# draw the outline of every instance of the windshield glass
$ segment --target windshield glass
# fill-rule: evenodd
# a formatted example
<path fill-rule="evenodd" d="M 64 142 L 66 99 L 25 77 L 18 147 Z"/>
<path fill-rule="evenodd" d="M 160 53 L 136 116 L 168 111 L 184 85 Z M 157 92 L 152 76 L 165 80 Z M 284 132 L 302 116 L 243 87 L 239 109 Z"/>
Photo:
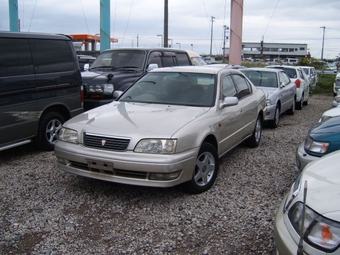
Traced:
<path fill-rule="evenodd" d="M 246 70 L 242 70 L 242 71 L 251 81 L 255 86 L 260 87 L 278 87 L 277 77 L 276 72 L 262 71 Z"/>
<path fill-rule="evenodd" d="M 102 54 L 101 53 L 91 67 L 91 69 L 98 68 L 105 68 L 105 67 L 114 69 L 117 68 L 129 68 L 142 69 L 145 58 L 146 53 L 142 50 L 114 50 L 110 51 L 104 52 Z"/>
<path fill-rule="evenodd" d="M 193 106 L 210 107 L 214 105 L 216 96 L 215 87 L 216 87 L 215 76 L 214 74 L 186 73 L 160 72 L 152 72 L 147 74 L 138 81 L 123 94 L 119 101 L 130 102 L 139 102 L 163 104 L 186 105 Z"/>

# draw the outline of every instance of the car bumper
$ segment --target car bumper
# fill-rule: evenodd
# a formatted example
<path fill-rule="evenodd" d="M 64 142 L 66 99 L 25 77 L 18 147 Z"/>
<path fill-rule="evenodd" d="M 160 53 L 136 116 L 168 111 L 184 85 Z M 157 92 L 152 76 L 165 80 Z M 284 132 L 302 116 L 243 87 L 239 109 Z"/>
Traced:
<path fill-rule="evenodd" d="M 120 152 L 108 151 L 89 148 L 79 145 L 58 141 L 55 146 L 55 154 L 58 160 L 58 168 L 70 173 L 86 177 L 119 183 L 134 185 L 156 187 L 169 187 L 177 185 L 187 181 L 191 180 L 194 169 L 199 149 L 198 147 L 182 153 L 167 155 L 135 153 L 130 151 Z M 157 179 L 154 178 L 157 173 Z"/>
<path fill-rule="evenodd" d="M 284 217 L 283 210 L 284 202 L 282 202 L 277 212 L 275 220 L 274 229 L 274 239 L 276 247 L 276 253 L 277 255 L 281 255 L 296 254 L 297 252 L 297 244 L 293 239 L 288 231 L 284 221 Z M 284 201 L 286 200 L 286 196 L 283 200 Z"/>
<path fill-rule="evenodd" d="M 338 107 L 340 104 L 340 102 L 335 100 L 333 100 L 332 105 L 332 107 Z"/>
<path fill-rule="evenodd" d="M 267 121 L 273 120 L 275 115 L 276 105 L 269 105 L 271 106 L 267 106 L 265 110 L 265 116 L 264 120 Z"/>
<path fill-rule="evenodd" d="M 308 163 L 313 161 L 319 159 L 319 157 L 308 155 L 304 149 L 304 141 L 298 148 L 296 154 L 296 163 L 299 170 L 302 170 Z"/>

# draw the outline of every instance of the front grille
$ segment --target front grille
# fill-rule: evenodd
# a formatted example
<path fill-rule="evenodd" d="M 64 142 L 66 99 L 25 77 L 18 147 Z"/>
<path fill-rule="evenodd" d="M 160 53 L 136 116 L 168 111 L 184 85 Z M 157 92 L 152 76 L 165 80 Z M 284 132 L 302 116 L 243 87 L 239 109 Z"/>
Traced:
<path fill-rule="evenodd" d="M 84 134 L 84 144 L 86 147 L 102 149 L 108 150 L 121 151 L 126 151 L 127 148 L 130 141 L 130 139 L 128 138 L 117 137 L 109 136 L 103 136 L 95 134 L 85 133 Z"/>

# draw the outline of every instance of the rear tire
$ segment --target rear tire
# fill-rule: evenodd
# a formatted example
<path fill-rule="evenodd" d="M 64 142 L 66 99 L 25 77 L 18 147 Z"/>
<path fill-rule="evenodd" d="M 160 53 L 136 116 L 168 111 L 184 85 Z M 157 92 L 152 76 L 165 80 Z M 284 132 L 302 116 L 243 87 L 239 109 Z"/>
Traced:
<path fill-rule="evenodd" d="M 293 101 L 291 108 L 286 112 L 290 115 L 294 115 L 296 106 L 295 103 L 296 102 L 294 98 Z"/>
<path fill-rule="evenodd" d="M 187 192 L 194 194 L 198 194 L 206 191 L 210 189 L 213 185 L 216 179 L 219 167 L 219 161 L 216 149 L 212 144 L 205 142 L 202 145 L 196 160 L 195 168 L 193 174 L 192 179 L 184 184 L 184 188 L 185 188 Z"/>
<path fill-rule="evenodd" d="M 54 150 L 54 146 L 57 140 L 58 133 L 62 126 L 65 121 L 65 119 L 62 115 L 57 112 L 50 112 L 43 114 L 40 121 L 37 135 L 36 140 L 37 145 L 43 150 L 47 151 L 51 151 Z"/>
<path fill-rule="evenodd" d="M 250 137 L 246 140 L 246 144 L 248 147 L 255 148 L 259 146 L 262 134 L 262 120 L 260 115 L 259 115 L 256 121 L 256 125 L 255 126 L 251 137 Z"/>

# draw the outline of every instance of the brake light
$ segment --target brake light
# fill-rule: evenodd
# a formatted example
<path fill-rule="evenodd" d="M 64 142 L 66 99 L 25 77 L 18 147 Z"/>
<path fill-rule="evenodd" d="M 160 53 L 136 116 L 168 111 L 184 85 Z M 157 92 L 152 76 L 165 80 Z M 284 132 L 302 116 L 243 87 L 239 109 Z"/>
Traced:
<path fill-rule="evenodd" d="M 81 85 L 81 96 L 80 94 L 81 98 L 81 101 L 83 104 L 84 100 L 84 92 L 83 85 Z"/>
<path fill-rule="evenodd" d="M 295 82 L 296 87 L 299 88 L 300 88 L 301 82 L 301 80 L 300 79 L 296 79 Z"/>

